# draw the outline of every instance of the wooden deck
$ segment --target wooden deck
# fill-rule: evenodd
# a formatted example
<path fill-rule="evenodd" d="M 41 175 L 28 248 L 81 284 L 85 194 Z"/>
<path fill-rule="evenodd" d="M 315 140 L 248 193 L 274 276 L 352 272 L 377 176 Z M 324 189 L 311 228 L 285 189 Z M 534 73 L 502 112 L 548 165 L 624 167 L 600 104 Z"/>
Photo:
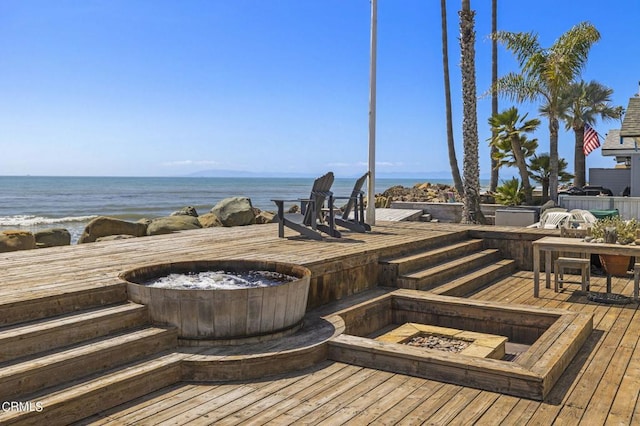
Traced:
<path fill-rule="evenodd" d="M 474 294 L 472 298 L 502 303 L 563 309 L 594 314 L 593 332 L 546 399 L 542 402 L 335 362 L 326 361 L 301 371 L 251 380 L 209 383 L 177 383 L 84 420 L 80 424 L 355 424 L 553 424 L 636 424 L 640 422 L 640 314 L 636 303 L 625 305 L 601 305 L 590 302 L 571 285 L 559 294 L 543 287 L 538 298 L 532 298 L 533 272 L 517 271 L 510 276 Z M 83 288 L 109 287 L 117 284 L 117 273 L 135 266 L 168 261 L 227 258 L 262 259 L 296 263 L 311 267 L 357 254 L 372 253 L 426 238 L 472 228 L 468 226 L 411 222 L 379 223 L 369 235 L 346 233 L 346 239 L 317 242 L 300 238 L 278 239 L 276 225 L 198 230 L 179 234 L 50 249 L 0 254 L 0 303 L 6 306 Z M 631 278 L 613 278 L 613 291 L 631 296 L 633 283 Z M 605 277 L 592 277 L 592 291 L 605 291 Z M 322 306 L 324 313 L 339 307 Z"/>

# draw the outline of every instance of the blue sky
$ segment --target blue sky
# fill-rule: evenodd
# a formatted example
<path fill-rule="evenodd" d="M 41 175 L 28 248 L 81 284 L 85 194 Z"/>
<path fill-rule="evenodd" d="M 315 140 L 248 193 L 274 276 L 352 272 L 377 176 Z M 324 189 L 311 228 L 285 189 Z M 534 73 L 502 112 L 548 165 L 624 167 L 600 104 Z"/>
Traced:
<path fill-rule="evenodd" d="M 367 170 L 370 2 L 366 0 L 189 0 L 1 0 L 0 15 L 0 175 L 44 175 L 175 176 L 213 169 L 316 175 L 332 169 L 338 176 L 350 176 Z M 449 177 L 444 106 L 439 2 L 420 0 L 378 0 L 378 57 L 377 172 Z M 601 32 L 601 41 L 592 48 L 583 79 L 594 79 L 614 89 L 613 104 L 624 106 L 639 89 L 640 49 L 636 32 L 640 1 L 606 3 L 587 0 L 583 2 L 540 0 L 523 8 L 522 2 L 499 0 L 498 25 L 501 30 L 538 32 L 543 46 L 551 45 L 558 36 L 580 21 L 591 21 Z M 457 12 L 461 1 L 448 3 L 449 45 L 455 136 L 459 163 L 462 169 L 461 106 Z M 470 4 L 476 12 L 476 64 L 479 95 L 490 85 L 490 1 L 474 1 Z M 488 96 L 477 103 L 482 176 L 489 175 L 488 124 L 491 106 Z M 573 133 L 560 134 L 560 155 L 573 165 Z M 587 167 L 611 167 L 616 164 L 596 151 L 587 157 Z M 499 75 L 514 69 L 515 62 L 510 53 L 500 47 Z M 540 152 L 548 151 L 547 122 L 539 129 Z M 596 125 L 601 134 L 620 126 L 618 121 Z M 536 117 L 537 105 L 520 106 Z M 500 99 L 500 110 L 513 105 L 508 99 Z"/>

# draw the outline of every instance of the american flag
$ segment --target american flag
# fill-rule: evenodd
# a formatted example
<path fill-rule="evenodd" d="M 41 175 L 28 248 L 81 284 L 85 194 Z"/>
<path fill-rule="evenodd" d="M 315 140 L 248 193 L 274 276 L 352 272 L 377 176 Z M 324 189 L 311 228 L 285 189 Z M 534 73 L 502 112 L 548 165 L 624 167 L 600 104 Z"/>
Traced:
<path fill-rule="evenodd" d="M 597 133 L 589 124 L 585 123 L 584 126 L 583 151 L 585 156 L 589 154 L 600 146 L 599 138 Z"/>

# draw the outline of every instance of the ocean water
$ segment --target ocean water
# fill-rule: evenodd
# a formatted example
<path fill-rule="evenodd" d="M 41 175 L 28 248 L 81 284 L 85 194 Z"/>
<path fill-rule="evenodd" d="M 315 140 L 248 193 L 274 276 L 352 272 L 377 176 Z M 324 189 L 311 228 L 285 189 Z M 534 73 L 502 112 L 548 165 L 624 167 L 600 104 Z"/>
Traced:
<path fill-rule="evenodd" d="M 294 199 L 307 196 L 314 178 L 227 178 L 181 177 L 68 177 L 0 176 L 0 231 L 10 229 L 22 229 L 34 232 L 51 228 L 66 228 L 72 233 L 72 243 L 76 242 L 88 222 L 98 216 L 108 216 L 128 221 L 165 216 L 186 206 L 194 206 L 199 214 L 207 213 L 217 203 L 226 197 L 245 196 L 250 198 L 254 207 L 273 212 L 276 208 L 271 199 Z M 376 194 L 394 185 L 412 186 L 426 181 L 450 184 L 448 180 L 426 179 L 376 179 Z M 337 197 L 349 195 L 356 179 L 336 178 L 332 188 Z"/>

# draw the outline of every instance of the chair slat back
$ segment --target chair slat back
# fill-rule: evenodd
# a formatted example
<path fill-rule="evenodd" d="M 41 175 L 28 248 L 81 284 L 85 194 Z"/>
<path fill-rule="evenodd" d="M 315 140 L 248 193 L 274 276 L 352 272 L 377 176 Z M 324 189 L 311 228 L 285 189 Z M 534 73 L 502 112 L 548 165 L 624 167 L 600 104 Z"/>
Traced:
<path fill-rule="evenodd" d="M 351 211 L 355 206 L 356 198 L 360 196 L 362 192 L 362 188 L 366 180 L 369 175 L 369 171 L 362 176 L 355 182 L 354 187 L 349 199 L 344 208 L 342 215 L 343 218 L 348 218 Z"/>
<path fill-rule="evenodd" d="M 330 195 L 332 195 L 330 190 L 334 180 L 334 176 L 332 172 L 328 172 L 328 173 L 316 179 L 312 187 L 311 193 L 309 198 L 315 201 L 315 209 L 317 217 L 313 218 L 313 209 L 305 208 L 304 215 L 303 224 L 310 226 L 314 220 L 322 220 L 322 210 L 321 208 L 326 198 Z"/>

